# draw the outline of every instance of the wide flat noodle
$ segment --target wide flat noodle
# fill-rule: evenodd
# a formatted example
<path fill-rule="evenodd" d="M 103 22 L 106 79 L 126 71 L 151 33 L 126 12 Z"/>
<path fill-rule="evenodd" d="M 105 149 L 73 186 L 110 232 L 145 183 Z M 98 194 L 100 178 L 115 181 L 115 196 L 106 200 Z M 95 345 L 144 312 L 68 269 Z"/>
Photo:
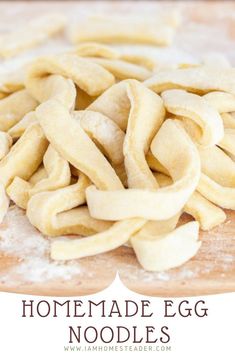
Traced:
<path fill-rule="evenodd" d="M 225 154 L 222 150 L 217 147 L 213 147 L 206 149 L 199 149 L 201 159 L 202 167 L 202 174 L 197 188 L 200 193 L 209 200 L 217 205 L 221 207 L 230 209 L 235 210 L 235 185 L 234 181 L 235 171 L 235 165 L 234 161 Z"/>
<path fill-rule="evenodd" d="M 81 126 L 84 130 L 89 136 L 100 148 L 105 156 L 115 165 L 121 164 L 124 160 L 123 149 L 123 145 L 125 134 L 118 126 L 116 123 L 104 115 L 100 113 L 91 111 L 74 111 L 73 117 L 78 120 Z"/>
<path fill-rule="evenodd" d="M 200 163 L 198 153 L 194 145 L 188 136 L 180 126 L 174 120 L 166 120 L 162 125 L 152 142 L 151 147 L 152 152 L 169 171 L 174 181 L 173 185 L 168 187 L 159 189 L 155 191 L 140 189 L 132 189 L 113 191 L 105 191 L 97 190 L 95 186 L 88 187 L 86 191 L 87 202 L 90 213 L 95 219 L 118 220 L 136 217 L 141 217 L 150 220 L 162 220 L 170 218 L 180 211 L 197 186 L 200 175 Z M 180 161 L 176 166 L 175 160 Z"/>
<path fill-rule="evenodd" d="M 67 240 L 60 240 L 52 242 L 51 249 L 51 255 L 52 259 L 57 260 L 65 260 L 76 259 L 89 256 L 93 256 L 102 253 L 113 250 L 127 242 L 131 236 L 133 234 L 139 230 L 146 222 L 145 220 L 141 219 L 133 219 L 117 222 L 113 225 L 107 230 L 92 236 L 83 239 Z"/>
<path fill-rule="evenodd" d="M 54 191 L 47 191 L 36 194 L 29 200 L 27 207 L 27 215 L 31 223 L 36 227 L 44 234 L 50 236 L 56 236 L 66 234 L 72 234 L 89 235 L 108 228 L 112 224 L 108 222 L 96 220 L 91 218 L 86 207 L 77 207 L 85 204 L 85 189 L 90 183 L 88 178 L 81 173 L 77 183 Z"/>
<path fill-rule="evenodd" d="M 212 203 L 200 194 L 199 192 L 195 191 L 191 197 L 189 199 L 186 204 L 184 208 L 184 211 L 194 217 L 194 219 L 198 221 L 202 230 L 209 230 L 223 223 L 226 219 L 226 215 L 224 211 Z"/>
<path fill-rule="evenodd" d="M 222 92 L 218 92 L 214 91 L 216 92 L 211 92 L 204 95 L 203 98 L 220 113 L 224 113 L 231 112 L 235 111 L 235 95 L 230 93 Z"/>
<path fill-rule="evenodd" d="M 157 93 L 160 93 L 166 90 L 170 89 L 179 88 L 184 89 L 190 92 L 200 94 L 205 94 L 212 91 L 222 91 L 230 93 L 235 95 L 235 69 L 233 68 L 223 69 L 225 68 L 216 68 L 205 66 L 198 67 L 170 70 L 161 71 L 156 74 L 151 78 L 145 81 L 145 85 Z"/>
<path fill-rule="evenodd" d="M 32 63 L 30 67 L 26 84 L 27 89 L 35 96 L 37 95 L 39 81 L 46 77 L 45 76 L 53 74 L 56 75 L 60 75 L 68 79 L 70 79 L 79 87 L 91 96 L 96 96 L 100 94 L 114 83 L 115 79 L 113 75 L 98 64 L 91 62 L 87 59 L 79 57 L 76 54 L 63 54 L 44 57 L 37 59 Z M 52 98 L 52 95 L 46 99 Z"/>
<path fill-rule="evenodd" d="M 69 164 L 67 161 L 60 157 L 57 151 L 50 145 L 49 146 L 43 158 L 43 160 L 46 176 L 35 183 L 31 185 L 30 181 L 27 182 L 22 179 L 16 176 L 13 181 L 6 190 L 9 196 L 15 203 L 17 205 L 22 208 L 26 208 L 29 199 L 35 194 L 44 191 L 55 190 L 69 185 L 70 183 L 71 176 Z"/>
<path fill-rule="evenodd" d="M 192 66 L 199 63 L 193 57 L 182 51 L 169 47 L 164 48 L 155 46 L 138 44 L 139 45 L 128 45 L 124 44 L 106 45 L 98 43 L 92 42 L 87 43 L 82 43 L 76 46 L 75 53 L 80 56 L 88 57 L 103 58 L 108 59 L 111 61 L 119 59 L 123 62 L 131 63 L 142 67 L 155 72 L 164 68 L 170 69 L 179 67 L 183 66 Z"/>
<path fill-rule="evenodd" d="M 0 99 L 4 98 L 11 93 L 13 93 L 24 88 L 25 84 L 26 68 L 26 66 L 22 66 L 16 70 L 0 74 Z"/>
<path fill-rule="evenodd" d="M 218 144 L 219 148 L 220 147 L 227 152 L 233 156 L 235 156 L 235 129 L 225 129 L 225 133 L 223 138 Z"/>
<path fill-rule="evenodd" d="M 35 172 L 42 161 L 43 157 L 48 145 L 48 143 L 42 129 L 37 122 L 29 127 L 18 141 L 14 145 L 11 149 L 9 153 L 0 161 L 0 181 L 5 187 L 9 185 L 16 176 L 18 176 L 26 180 Z"/>
<path fill-rule="evenodd" d="M 144 81 L 145 80 L 151 76 L 151 72 L 145 68 L 135 64 L 126 62 L 122 60 L 112 60 L 101 58 L 89 58 L 90 61 L 99 64 L 113 74 L 117 79 L 122 80 L 130 78 L 135 79 L 140 81 Z"/>
<path fill-rule="evenodd" d="M 205 146 L 212 146 L 216 144 L 223 138 L 224 134 L 223 122 L 217 110 L 212 107 L 201 97 L 197 95 L 187 92 L 183 90 L 179 90 L 173 89 L 174 90 L 169 90 L 162 93 L 162 97 L 166 108 L 169 112 L 173 114 L 182 116 L 192 120 L 201 128 L 201 138 L 197 142 Z"/>
<path fill-rule="evenodd" d="M 35 109 L 38 104 L 38 102 L 24 89 L 17 92 L 11 94 L 5 98 L 0 100 L 0 131 L 6 131 L 22 119 L 25 114 Z"/>
<path fill-rule="evenodd" d="M 28 24 L 21 27 L 9 33 L 3 34 L 0 37 L 0 56 L 5 57 L 10 57 L 16 55 L 21 52 L 25 50 L 36 46 L 42 43 L 52 36 L 60 32 L 64 29 L 66 20 L 64 16 L 59 14 L 51 14 L 42 17 L 31 20 Z"/>
<path fill-rule="evenodd" d="M 195 220 L 199 222 L 201 229 L 205 230 L 209 230 L 222 223 L 226 220 L 226 215 L 224 211 L 212 203 L 204 197 L 203 197 L 199 192 L 195 191 L 190 197 L 186 203 L 183 210 L 187 213 L 191 215 Z M 172 184 L 172 179 L 166 175 L 158 173 L 154 173 L 154 174 L 161 188 L 162 187 Z M 172 231 L 175 227 L 173 228 L 167 231 Z M 158 232 L 157 234 L 162 234 Z"/>
<path fill-rule="evenodd" d="M 131 108 L 130 100 L 127 94 L 127 81 L 122 81 L 112 86 L 96 99 L 92 104 L 88 106 L 87 110 L 97 111 L 105 115 L 114 121 L 122 130 L 126 130 L 127 125 L 129 116 L 130 106 Z"/>
<path fill-rule="evenodd" d="M 148 236 L 139 234 L 131 237 L 131 243 L 139 261 L 145 270 L 152 271 L 164 271 L 181 265 L 187 261 L 195 255 L 200 247 L 201 243 L 198 240 L 198 232 L 199 226 L 197 222 L 188 222 L 188 223 L 177 228 L 171 232 L 164 234 Z"/>
<path fill-rule="evenodd" d="M 154 16 L 147 18 L 136 17 L 132 16 L 127 18 L 123 17 L 105 16 L 100 17 L 96 17 L 84 18 L 84 20 L 79 22 L 79 27 L 75 26 L 70 27 L 69 38 L 73 43 L 95 41 L 105 43 L 144 43 L 160 45 L 167 45 L 171 43 L 174 32 L 174 27 L 161 21 L 159 23 Z"/>
<path fill-rule="evenodd" d="M 96 186 L 104 190 L 109 190 L 122 189 L 123 185 L 112 167 L 103 155 L 82 128 L 77 120 L 72 117 L 64 106 L 55 100 L 50 100 L 40 105 L 36 110 L 36 114 L 46 136 L 54 148 L 59 152 L 62 157 L 68 161 L 75 167 L 85 173 Z"/>
<path fill-rule="evenodd" d="M 71 109 L 74 107 L 76 95 L 76 89 L 74 84 L 72 80 L 67 79 L 60 75 L 47 75 L 44 77 L 32 77 L 30 73 L 26 81 L 26 85 L 27 89 L 31 94 L 36 99 L 41 103 L 46 101 L 51 98 L 56 99 L 69 109 Z"/>
<path fill-rule="evenodd" d="M 110 46 L 95 42 L 84 42 L 86 43 L 79 44 L 76 48 L 74 52 L 79 56 L 90 57 L 102 58 L 111 59 L 117 59 L 121 58 L 119 52 Z"/>
<path fill-rule="evenodd" d="M 0 160 L 7 155 L 10 150 L 10 149 L 12 145 L 12 140 L 11 136 L 7 133 L 2 131 L 0 131 Z"/>
<path fill-rule="evenodd" d="M 17 123 L 8 130 L 8 134 L 15 140 L 21 137 L 22 135 L 29 126 L 34 123 L 37 122 L 37 119 L 34 111 L 32 111 L 24 115 L 24 117 Z"/>
<path fill-rule="evenodd" d="M 131 103 L 131 107 L 128 122 L 123 148 L 125 167 L 127 174 L 127 179 L 129 188 L 139 188 L 156 189 L 157 185 L 156 181 L 151 172 L 145 159 L 145 155 L 149 149 L 151 141 L 159 129 L 164 119 L 165 111 L 162 99 L 157 95 L 147 89 L 136 81 L 129 81 L 127 87 L 127 93 Z M 145 109 L 147 105 L 149 109 Z"/>

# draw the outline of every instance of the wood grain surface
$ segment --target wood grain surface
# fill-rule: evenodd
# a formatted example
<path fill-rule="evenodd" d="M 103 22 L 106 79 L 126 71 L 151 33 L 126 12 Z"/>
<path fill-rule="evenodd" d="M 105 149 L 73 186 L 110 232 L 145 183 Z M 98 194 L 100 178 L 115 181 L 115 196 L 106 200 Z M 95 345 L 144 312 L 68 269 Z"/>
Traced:
<path fill-rule="evenodd" d="M 84 295 L 97 292 L 109 286 L 118 270 L 121 279 L 128 288 L 142 294 L 156 296 L 187 296 L 227 292 L 235 291 L 235 212 L 227 210 L 227 219 L 225 223 L 209 232 L 201 232 L 202 247 L 196 256 L 190 261 L 179 268 L 162 273 L 153 273 L 144 271 L 139 265 L 131 248 L 123 247 L 111 252 L 97 256 L 79 260 L 77 265 L 81 267 L 81 273 L 70 280 L 57 280 L 41 283 L 23 281 L 15 285 L 6 281 L 1 281 L 0 290 L 21 293 L 64 296 L 73 295 Z M 35 16 L 56 10 L 69 14 L 89 9 L 104 8 L 111 12 L 116 11 L 122 12 L 133 9 L 137 12 L 146 7 L 151 11 L 158 11 L 159 7 L 166 9 L 179 8 L 183 15 L 183 24 L 176 37 L 174 45 L 192 53 L 196 52 L 221 51 L 228 55 L 232 62 L 235 62 L 234 44 L 235 38 L 235 5 L 232 1 L 204 2 L 199 1 L 159 2 L 107 2 L 108 3 L 65 1 L 67 2 L 0 2 L 0 30 L 4 31 L 13 21 L 19 23 Z M 0 277 L 3 276 L 21 260 L 13 256 L 9 256 L 4 253 L 0 253 Z M 184 221 L 190 217 L 184 215 Z"/>

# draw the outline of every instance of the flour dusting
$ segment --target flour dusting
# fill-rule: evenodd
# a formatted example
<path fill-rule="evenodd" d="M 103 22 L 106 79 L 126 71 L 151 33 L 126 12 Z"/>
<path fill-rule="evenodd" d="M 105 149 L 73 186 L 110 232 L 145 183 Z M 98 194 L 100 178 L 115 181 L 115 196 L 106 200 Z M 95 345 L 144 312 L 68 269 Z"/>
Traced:
<path fill-rule="evenodd" d="M 15 206 L 11 206 L 5 218 L 4 222 L 0 227 L 0 251 L 8 255 L 16 256 L 19 260 L 18 264 L 0 278 L 0 282 L 10 284 L 14 279 L 14 284 L 21 280 L 32 282 L 42 282 L 57 279 L 62 279 L 67 280 L 80 273 L 81 270 L 78 264 L 74 262 L 60 263 L 50 260 L 49 254 L 50 240 L 40 234 L 30 223 L 22 210 Z"/>

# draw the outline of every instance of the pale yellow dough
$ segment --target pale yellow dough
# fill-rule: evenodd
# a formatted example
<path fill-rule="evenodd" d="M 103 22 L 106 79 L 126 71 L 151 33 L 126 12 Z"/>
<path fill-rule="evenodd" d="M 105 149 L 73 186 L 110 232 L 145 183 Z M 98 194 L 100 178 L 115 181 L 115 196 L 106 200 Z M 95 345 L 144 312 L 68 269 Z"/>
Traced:
<path fill-rule="evenodd" d="M 85 175 L 81 174 L 77 183 L 63 188 L 60 188 L 54 191 L 47 191 L 38 193 L 31 197 L 27 205 L 27 215 L 31 223 L 40 230 L 44 235 L 55 236 L 63 234 L 72 234 L 89 235 L 108 228 L 112 224 L 108 222 L 96 220 L 90 217 L 86 207 L 77 207 L 85 204 L 85 189 L 90 184 L 89 180 Z"/>
<path fill-rule="evenodd" d="M 13 146 L 10 151 L 0 162 L 0 181 L 5 187 L 9 185 L 16 176 L 18 176 L 26 180 L 36 171 L 38 167 L 41 163 L 48 144 L 42 129 L 37 122 L 29 127 L 22 136 Z"/>
<path fill-rule="evenodd" d="M 100 17 L 92 17 L 84 18 L 84 20 L 79 22 L 79 26 L 71 26 L 69 33 L 70 40 L 74 43 L 94 41 L 105 43 L 144 43 L 160 45 L 167 45 L 171 42 L 174 32 L 174 26 L 171 25 L 158 20 L 153 16 L 145 18 L 131 16 L 127 18 L 123 17 L 107 17 L 102 16 Z"/>
<path fill-rule="evenodd" d="M 170 113 L 184 117 L 194 121 L 201 129 L 201 137 L 197 142 L 205 146 L 212 146 L 216 144 L 223 138 L 224 134 L 223 122 L 217 110 L 211 106 L 201 97 L 195 94 L 189 93 L 183 90 L 171 89 L 173 90 L 168 90 L 162 93 L 162 97 L 166 108 Z M 187 121 L 185 118 L 185 124 Z"/>
<path fill-rule="evenodd" d="M 67 161 L 60 157 L 57 151 L 50 145 L 49 146 L 43 158 L 46 176 L 33 184 L 27 182 L 20 178 L 16 177 L 7 189 L 7 192 L 10 197 L 18 206 L 26 209 L 28 201 L 33 195 L 43 191 L 55 190 L 62 187 L 68 186 L 70 183 L 71 176 L 69 164 Z"/>
<path fill-rule="evenodd" d="M 234 181 L 235 171 L 235 165 L 234 161 L 225 154 L 222 150 L 217 147 L 210 147 L 212 148 L 202 149 L 199 150 L 201 159 L 202 167 L 202 174 L 197 188 L 200 193 L 209 200 L 217 205 L 221 207 L 230 209 L 235 210 L 235 185 Z"/>
<path fill-rule="evenodd" d="M 198 221 L 202 230 L 209 230 L 217 226 L 222 223 L 226 220 L 226 215 L 224 211 L 212 203 L 204 197 L 198 192 L 194 190 L 194 192 L 186 203 L 184 207 L 184 211 L 189 214 L 193 216 L 194 219 Z M 172 184 L 172 180 L 169 176 L 162 174 L 158 173 L 154 173 L 154 177 L 155 176 L 160 186 L 163 187 Z M 169 230 L 173 230 L 175 227 L 173 228 Z M 158 234 L 162 234 L 159 231 Z"/>
<path fill-rule="evenodd" d="M 173 62 L 168 57 L 173 49 L 156 48 L 170 42 L 178 21 L 170 12 L 166 17 L 144 16 L 113 17 L 101 16 L 84 17 L 79 23 L 79 30 L 72 25 L 68 34 L 71 41 L 77 45 L 66 52 L 35 58 L 27 64 L 10 73 L 0 74 L 0 223 L 6 214 L 10 200 L 25 210 L 30 223 L 44 235 L 58 238 L 51 240 L 51 258 L 55 260 L 68 260 L 97 255 L 124 245 L 131 246 L 141 266 L 148 271 L 165 271 L 180 266 L 194 256 L 200 247 L 199 228 L 209 230 L 225 221 L 226 215 L 222 208 L 235 209 L 235 70 L 224 56 L 211 54 L 202 60 L 178 58 Z M 0 37 L 0 56 L 13 56 L 46 40 L 64 29 L 64 16 L 51 15 L 30 23 L 20 30 Z M 190 214 L 195 220 L 182 225 L 180 218 L 183 212 Z M 61 240 L 57 237 L 66 235 L 80 236 Z"/>
<path fill-rule="evenodd" d="M 139 261 L 145 270 L 152 271 L 164 271 L 182 265 L 196 254 L 201 244 L 198 240 L 198 232 L 199 226 L 197 222 L 188 222 L 188 223 L 177 228 L 171 232 L 163 235 L 162 234 L 158 235 L 158 234 L 146 237 L 138 234 L 131 238 L 131 243 Z"/>
<path fill-rule="evenodd" d="M 44 131 L 46 136 L 52 145 L 61 155 L 65 159 L 71 163 L 75 167 L 87 175 L 95 185 L 105 190 L 123 189 L 123 185 L 110 164 L 85 132 L 80 125 L 78 120 L 72 117 L 64 106 L 55 100 L 49 100 L 39 106 L 36 110 L 37 117 Z"/>
<path fill-rule="evenodd" d="M 200 174 L 200 163 L 198 153 L 194 145 L 188 136 L 180 126 L 174 120 L 166 120 L 162 125 L 152 142 L 151 147 L 152 152 L 169 171 L 174 181 L 174 185 L 156 190 L 132 189 L 113 191 L 103 191 L 99 190 L 94 186 L 90 186 L 86 191 L 87 202 L 89 210 L 92 216 L 99 219 L 114 220 L 118 220 L 136 217 L 141 217 L 150 220 L 162 220 L 170 218 L 181 210 L 195 189 L 199 180 Z M 175 160 L 180 161 L 176 166 Z M 110 202 L 113 207 L 110 207 Z"/>
<path fill-rule="evenodd" d="M 157 93 L 160 93 L 166 90 L 175 88 L 179 88 L 187 90 L 187 91 L 199 94 L 204 94 L 213 91 L 222 91 L 230 93 L 235 95 L 235 68 L 219 68 L 204 66 L 199 67 L 187 68 L 171 70 L 167 70 L 161 71 L 149 79 L 145 81 L 146 86 L 153 90 Z"/>
<path fill-rule="evenodd" d="M 7 131 L 24 117 L 24 115 L 30 112 L 36 108 L 38 104 L 36 100 L 24 89 L 17 92 L 11 94 L 5 98 L 0 100 L 0 131 Z"/>
<path fill-rule="evenodd" d="M 50 37 L 62 31 L 65 25 L 66 20 L 64 16 L 57 14 L 48 15 L 38 18 L 31 20 L 28 24 L 9 33 L 3 34 L 0 37 L 0 56 L 6 57 L 10 57 L 16 55 L 21 52 L 25 50 L 36 46 L 45 41 Z"/>

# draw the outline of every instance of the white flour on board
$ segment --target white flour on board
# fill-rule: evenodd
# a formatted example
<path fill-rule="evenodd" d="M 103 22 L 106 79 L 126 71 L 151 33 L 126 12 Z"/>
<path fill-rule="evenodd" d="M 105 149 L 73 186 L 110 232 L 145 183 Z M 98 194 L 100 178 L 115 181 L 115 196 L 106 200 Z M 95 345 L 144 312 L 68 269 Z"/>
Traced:
<path fill-rule="evenodd" d="M 6 254 L 16 256 L 19 260 L 18 264 L 0 278 L 0 282 L 12 282 L 15 277 L 15 282 L 22 280 L 22 279 L 30 282 L 42 282 L 57 279 L 55 278 L 71 279 L 72 276 L 77 275 L 81 272 L 79 265 L 72 262 L 63 263 L 59 263 L 50 260 L 49 251 L 50 241 L 41 235 L 30 223 L 22 210 L 15 206 L 11 206 L 2 225 L 0 227 L 0 252 L 4 252 Z"/>

